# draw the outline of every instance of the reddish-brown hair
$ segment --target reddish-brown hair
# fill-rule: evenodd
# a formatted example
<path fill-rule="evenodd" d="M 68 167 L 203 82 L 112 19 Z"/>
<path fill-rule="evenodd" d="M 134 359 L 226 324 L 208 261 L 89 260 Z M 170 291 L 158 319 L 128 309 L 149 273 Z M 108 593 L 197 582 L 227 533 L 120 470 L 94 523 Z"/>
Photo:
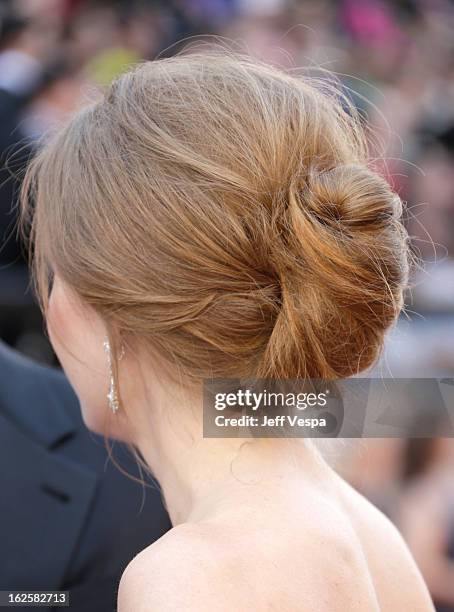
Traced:
<path fill-rule="evenodd" d="M 100 101 L 78 113 L 40 152 L 28 170 L 23 192 L 24 216 L 34 206 L 31 235 L 38 289 L 46 309 L 49 270 L 56 268 L 63 279 L 83 300 L 93 306 L 118 333 L 136 339 L 182 369 L 192 379 L 233 376 L 338 378 L 352 375 L 370 366 L 379 354 L 385 332 L 399 314 L 408 277 L 408 238 L 401 221 L 402 203 L 385 180 L 369 167 L 362 128 L 350 105 L 330 87 L 230 53 L 209 52 L 144 63 L 115 81 Z"/>

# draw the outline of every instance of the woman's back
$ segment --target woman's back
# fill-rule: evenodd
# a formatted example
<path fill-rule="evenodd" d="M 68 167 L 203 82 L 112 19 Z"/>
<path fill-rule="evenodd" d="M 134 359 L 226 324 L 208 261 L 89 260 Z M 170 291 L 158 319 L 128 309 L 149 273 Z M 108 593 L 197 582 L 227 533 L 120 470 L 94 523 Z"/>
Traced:
<path fill-rule="evenodd" d="M 267 610 L 312 612 L 323 611 L 398 611 L 425 612 L 434 610 L 427 589 L 399 533 L 389 520 L 363 497 L 327 468 L 325 477 L 314 483 L 304 478 L 269 487 L 259 485 L 239 496 L 236 507 L 224 508 L 211 519 L 177 526 L 133 560 L 123 575 L 119 595 L 120 612 L 171 611 L 263 611 Z"/>

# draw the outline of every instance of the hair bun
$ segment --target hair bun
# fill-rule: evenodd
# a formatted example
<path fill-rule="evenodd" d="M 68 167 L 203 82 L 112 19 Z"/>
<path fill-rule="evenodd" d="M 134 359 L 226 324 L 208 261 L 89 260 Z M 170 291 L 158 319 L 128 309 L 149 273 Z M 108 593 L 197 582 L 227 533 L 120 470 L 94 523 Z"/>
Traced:
<path fill-rule="evenodd" d="M 385 179 L 365 166 L 353 164 L 340 166 L 321 171 L 313 168 L 306 174 L 303 188 L 298 187 L 297 181 L 290 185 L 284 217 L 276 233 L 278 242 L 273 260 L 279 275 L 282 293 L 281 308 L 263 363 L 263 375 L 279 378 L 306 376 L 314 378 L 333 378 L 348 377 L 365 369 L 375 361 L 382 346 L 385 331 L 395 320 L 403 304 L 403 291 L 408 281 L 408 256 L 407 233 L 400 221 L 402 204 Z"/>

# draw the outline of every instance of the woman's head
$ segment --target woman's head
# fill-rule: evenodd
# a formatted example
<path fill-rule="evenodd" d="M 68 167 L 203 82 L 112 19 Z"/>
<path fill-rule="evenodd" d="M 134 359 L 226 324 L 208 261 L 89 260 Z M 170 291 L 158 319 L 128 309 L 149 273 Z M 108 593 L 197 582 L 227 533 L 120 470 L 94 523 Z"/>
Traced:
<path fill-rule="evenodd" d="M 384 333 L 398 315 L 408 275 L 407 235 L 400 221 L 401 201 L 384 180 L 368 167 L 361 126 L 342 98 L 327 87 L 229 53 L 188 55 L 142 64 L 113 83 L 101 101 L 81 111 L 39 154 L 29 170 L 24 189 L 25 199 L 35 203 L 32 236 L 39 289 L 46 308 L 49 270 L 56 271 L 61 295 L 67 290 L 100 319 L 104 331 L 150 352 L 190 382 L 206 377 L 341 378 L 357 373 L 374 363 L 382 345 Z M 64 317 L 57 317 L 59 335 L 68 338 Z M 61 299 L 56 295 L 49 314 L 61 312 Z M 81 382 L 74 383 L 80 397 L 86 393 Z M 85 317 L 76 317 L 72 336 Z M 102 353 L 101 341 L 94 331 L 92 335 Z"/>

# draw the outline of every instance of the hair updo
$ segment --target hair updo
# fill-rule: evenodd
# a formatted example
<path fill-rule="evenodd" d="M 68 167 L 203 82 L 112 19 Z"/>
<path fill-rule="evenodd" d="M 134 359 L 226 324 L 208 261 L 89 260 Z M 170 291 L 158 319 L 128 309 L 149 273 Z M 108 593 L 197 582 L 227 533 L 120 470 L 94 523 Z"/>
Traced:
<path fill-rule="evenodd" d="M 62 278 L 82 299 L 94 307 L 116 332 L 146 344 L 194 379 L 207 377 L 342 378 L 362 371 L 377 359 L 387 328 L 394 322 L 403 304 L 402 296 L 408 280 L 408 237 L 400 220 L 403 204 L 384 179 L 368 167 L 361 124 L 338 94 L 309 78 L 296 77 L 253 60 L 228 53 L 209 52 L 144 63 L 112 83 L 101 101 L 81 111 L 40 151 L 28 171 L 23 190 L 25 210 L 34 208 L 31 233 L 39 294 L 46 309 L 49 272 L 55 267 Z"/>

